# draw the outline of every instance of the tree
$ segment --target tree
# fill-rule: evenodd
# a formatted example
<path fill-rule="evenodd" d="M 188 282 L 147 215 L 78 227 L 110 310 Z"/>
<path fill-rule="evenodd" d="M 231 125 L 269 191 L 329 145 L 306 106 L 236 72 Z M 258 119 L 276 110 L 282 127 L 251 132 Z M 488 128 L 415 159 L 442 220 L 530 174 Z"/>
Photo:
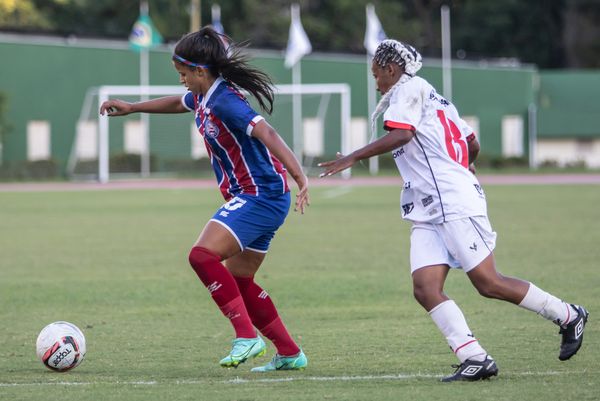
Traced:
<path fill-rule="evenodd" d="M 589 67 L 600 67 L 600 8 L 596 0 L 304 0 L 297 0 L 301 5 L 301 19 L 315 51 L 365 53 L 362 45 L 365 28 L 365 4 L 372 1 L 388 36 L 413 44 L 424 56 L 441 57 L 440 22 L 440 5 L 447 4 L 451 7 L 452 47 L 465 57 L 471 59 L 510 57 L 537 64 L 540 68 Z M 103 0 L 0 0 L 0 29 L 45 32 L 86 37 L 127 38 L 138 15 L 139 1 Z M 290 19 L 289 0 L 204 0 L 202 4 L 202 24 L 210 23 L 210 10 L 212 3 L 220 3 L 222 10 L 222 22 L 227 33 L 236 41 L 249 40 L 252 47 L 282 49 L 286 44 Z M 166 41 L 175 41 L 189 30 L 189 0 L 149 0 L 151 18 Z"/>

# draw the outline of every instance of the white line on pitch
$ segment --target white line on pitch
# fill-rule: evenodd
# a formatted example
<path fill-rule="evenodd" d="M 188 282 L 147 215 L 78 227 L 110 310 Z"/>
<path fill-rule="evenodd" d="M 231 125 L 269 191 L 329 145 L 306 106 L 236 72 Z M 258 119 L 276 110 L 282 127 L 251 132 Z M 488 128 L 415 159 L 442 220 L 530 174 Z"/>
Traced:
<path fill-rule="evenodd" d="M 106 385 L 139 386 L 172 385 L 193 385 L 219 382 L 229 384 L 262 383 L 292 382 L 295 381 L 323 381 L 328 382 L 343 381 L 367 381 L 390 380 L 430 379 L 443 377 L 442 375 L 422 374 L 399 374 L 395 375 L 377 375 L 355 376 L 303 376 L 272 378 L 259 378 L 247 379 L 238 377 L 233 379 L 219 381 L 210 379 L 204 380 L 185 380 L 145 381 L 141 380 L 137 381 L 95 382 L 48 382 L 26 383 L 0 383 L 0 388 L 5 387 L 50 386 L 69 386 Z M 585 371 L 570 371 L 560 372 L 556 371 L 538 372 L 517 372 L 503 373 L 501 377 L 537 376 L 542 377 L 546 376 L 567 375 L 594 374 L 600 373 L 587 370 Z"/>

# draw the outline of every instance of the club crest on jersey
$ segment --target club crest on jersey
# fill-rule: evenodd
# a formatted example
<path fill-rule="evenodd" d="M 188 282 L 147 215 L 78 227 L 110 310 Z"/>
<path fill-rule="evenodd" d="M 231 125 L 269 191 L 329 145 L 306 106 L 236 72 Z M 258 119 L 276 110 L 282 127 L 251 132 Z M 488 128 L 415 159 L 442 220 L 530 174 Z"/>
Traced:
<path fill-rule="evenodd" d="M 218 136 L 220 131 L 218 125 L 210 119 L 206 118 L 204 125 L 204 135 L 209 137 L 211 138 L 215 138 Z"/>

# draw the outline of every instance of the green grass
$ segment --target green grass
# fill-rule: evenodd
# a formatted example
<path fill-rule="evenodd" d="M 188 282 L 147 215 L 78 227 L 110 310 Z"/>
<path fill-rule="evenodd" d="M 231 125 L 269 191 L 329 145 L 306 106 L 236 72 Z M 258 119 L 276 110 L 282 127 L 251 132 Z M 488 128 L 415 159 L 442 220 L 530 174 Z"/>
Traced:
<path fill-rule="evenodd" d="M 499 235 L 496 257 L 501 272 L 533 281 L 536 285 L 569 301 L 584 304 L 592 314 L 581 353 L 566 363 L 558 360 L 559 331 L 552 323 L 514 306 L 480 297 L 461 271 L 452 271 L 445 289 L 462 308 L 476 336 L 497 361 L 501 371 L 498 379 L 479 383 L 441 384 L 437 377 L 450 372 L 455 359 L 429 317 L 413 300 L 408 262 L 410 224 L 400 219 L 397 187 L 319 188 L 312 190 L 312 205 L 304 217 L 292 212 L 276 237 L 257 279 L 272 295 L 287 325 L 311 359 L 307 371 L 258 375 L 248 372 L 255 361 L 232 371 L 220 368 L 217 361 L 226 353 L 233 333 L 186 262 L 189 247 L 221 201 L 216 190 L 99 191 L 95 192 L 0 193 L 0 400 L 76 399 L 81 400 L 514 400 L 597 400 L 599 395 L 600 343 L 596 316 L 599 309 L 600 211 L 600 186 L 488 186 L 487 191 L 491 223 Z M 55 320 L 69 320 L 84 330 L 89 348 L 85 362 L 70 373 L 58 374 L 45 369 L 35 356 L 35 338 L 44 325 Z"/>

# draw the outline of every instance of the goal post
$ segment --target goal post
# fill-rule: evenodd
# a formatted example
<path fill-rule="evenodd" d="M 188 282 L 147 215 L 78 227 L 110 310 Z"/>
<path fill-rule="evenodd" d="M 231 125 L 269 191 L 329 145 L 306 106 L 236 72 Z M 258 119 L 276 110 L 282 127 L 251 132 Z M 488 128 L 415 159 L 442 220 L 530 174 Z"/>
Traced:
<path fill-rule="evenodd" d="M 310 160 L 308 168 L 312 167 L 312 159 L 316 153 L 310 149 L 316 146 L 310 143 L 314 131 L 319 131 L 321 136 L 320 140 L 329 142 L 339 134 L 337 149 L 346 154 L 352 150 L 350 134 L 351 126 L 351 90 L 348 84 L 340 83 L 325 84 L 274 85 L 275 101 L 273 116 L 266 116 L 267 120 L 274 125 L 281 135 L 293 132 L 292 136 L 286 135 L 290 148 L 296 150 L 304 150 L 296 156 L 301 160 Z M 110 163 L 112 146 L 109 142 L 115 138 L 110 132 L 111 126 L 109 117 L 99 115 L 92 117 L 103 102 L 115 97 L 124 98 L 131 101 L 137 101 L 145 95 L 150 98 L 173 95 L 182 95 L 187 91 L 183 86 L 159 85 L 142 86 L 134 85 L 108 85 L 88 89 L 78 124 L 78 129 L 72 147 L 68 165 L 68 174 L 74 177 L 78 158 L 77 154 L 81 145 L 81 137 L 80 128 L 86 124 L 94 126 L 94 133 L 87 136 L 95 135 L 95 141 L 97 160 L 97 169 L 94 175 L 100 183 L 106 183 L 111 179 Z M 310 107 L 305 107 L 301 121 L 302 127 L 292 130 L 293 113 L 287 106 L 293 95 L 300 95 Z M 140 157 L 150 158 L 150 126 L 142 127 L 143 136 Z M 335 128 L 333 133 L 323 122 L 325 118 L 335 120 Z M 351 173 L 349 169 L 341 173 L 344 178 L 349 178 Z M 251 103 L 255 102 L 252 97 L 248 97 Z M 189 118 L 190 126 L 194 119 Z M 310 138 L 307 144 L 305 138 Z M 143 171 L 139 171 L 143 177 Z M 94 109 L 96 103 L 98 108 Z"/>

